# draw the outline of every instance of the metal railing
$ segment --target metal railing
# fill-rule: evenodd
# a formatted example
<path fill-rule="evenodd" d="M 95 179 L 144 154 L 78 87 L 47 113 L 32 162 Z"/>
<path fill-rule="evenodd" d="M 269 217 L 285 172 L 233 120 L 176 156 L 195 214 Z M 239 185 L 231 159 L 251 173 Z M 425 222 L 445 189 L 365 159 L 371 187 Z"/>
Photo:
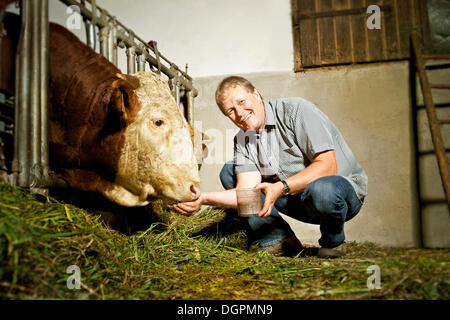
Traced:
<path fill-rule="evenodd" d="M 144 71 L 146 61 L 149 65 L 150 69 L 158 73 L 162 73 L 168 77 L 169 84 L 176 101 L 189 123 L 193 124 L 193 98 L 197 96 L 197 91 L 193 86 L 191 77 L 159 52 L 156 41 L 146 42 L 105 10 L 97 6 L 95 0 L 59 0 L 69 6 L 76 6 L 85 23 L 87 44 L 95 50 L 96 46 L 96 28 L 98 28 L 98 37 L 100 53 L 116 66 L 118 66 L 118 47 L 126 50 L 127 58 L 127 73 L 132 74 L 138 71 Z M 181 98 L 186 98 L 186 111 L 181 102 Z"/>
<path fill-rule="evenodd" d="M 33 191 L 46 192 L 46 188 L 66 185 L 63 181 L 51 178 L 49 174 L 48 119 L 49 28 L 48 11 L 48 0 L 20 0 L 20 6 L 22 26 L 16 62 L 14 133 L 14 154 L 11 166 L 12 172 L 10 179 L 13 184 L 25 187 L 30 187 Z M 192 79 L 187 73 L 182 71 L 159 52 L 155 41 L 147 43 L 137 36 L 114 17 L 105 10 L 97 6 L 95 0 L 59 0 L 69 6 L 77 6 L 85 24 L 86 30 L 87 45 L 95 50 L 97 36 L 96 31 L 98 27 L 98 38 L 100 53 L 106 57 L 110 62 L 117 66 L 118 62 L 118 47 L 126 49 L 127 57 L 127 73 L 131 74 L 137 71 L 145 71 L 145 63 L 149 63 L 150 71 L 166 75 L 172 92 L 178 105 L 190 124 L 193 125 L 193 101 L 198 92 L 193 86 Z"/>
<path fill-rule="evenodd" d="M 12 164 L 12 183 L 20 186 L 29 187 L 33 190 L 38 191 L 42 188 L 49 187 L 58 182 L 49 176 L 48 123 L 48 72 L 49 68 L 48 61 L 49 35 L 48 8 L 48 0 L 31 1 L 21 0 L 20 5 L 22 26 L 19 41 L 16 59 L 15 82 L 14 146 L 14 152 Z"/>

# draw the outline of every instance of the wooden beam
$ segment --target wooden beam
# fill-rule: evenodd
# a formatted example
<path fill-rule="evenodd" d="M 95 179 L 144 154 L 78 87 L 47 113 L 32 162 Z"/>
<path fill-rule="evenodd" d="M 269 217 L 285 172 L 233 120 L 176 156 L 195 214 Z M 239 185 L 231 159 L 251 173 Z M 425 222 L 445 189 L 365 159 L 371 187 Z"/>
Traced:
<path fill-rule="evenodd" d="M 362 8 L 348 9 L 342 10 L 338 10 L 319 12 L 302 13 L 300 14 L 296 13 L 294 17 L 294 24 L 298 24 L 299 20 L 315 19 L 320 18 L 327 18 L 341 16 L 355 15 L 366 14 L 367 8 Z M 383 5 L 379 7 L 381 11 L 386 14 L 392 12 L 392 7 L 389 5 Z"/>
<path fill-rule="evenodd" d="M 450 84 L 430 84 L 430 88 L 441 89 L 450 89 Z"/>
<path fill-rule="evenodd" d="M 447 59 L 450 59 L 450 54 L 425 54 L 424 53 L 423 58 L 429 60 L 435 59 L 437 60 L 441 59 L 443 60 Z"/>

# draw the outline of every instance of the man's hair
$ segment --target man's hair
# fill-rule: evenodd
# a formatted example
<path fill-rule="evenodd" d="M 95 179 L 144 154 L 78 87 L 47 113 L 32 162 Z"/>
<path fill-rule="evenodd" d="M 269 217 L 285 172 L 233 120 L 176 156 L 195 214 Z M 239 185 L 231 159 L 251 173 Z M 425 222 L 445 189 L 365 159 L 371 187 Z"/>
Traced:
<path fill-rule="evenodd" d="M 221 102 L 224 96 L 228 91 L 229 89 L 234 88 L 238 86 L 240 86 L 245 89 L 250 93 L 254 92 L 255 88 L 251 82 L 244 78 L 239 76 L 229 76 L 221 81 L 216 90 L 215 96 L 216 102 L 219 107 L 222 111 L 223 112 L 221 104 Z"/>

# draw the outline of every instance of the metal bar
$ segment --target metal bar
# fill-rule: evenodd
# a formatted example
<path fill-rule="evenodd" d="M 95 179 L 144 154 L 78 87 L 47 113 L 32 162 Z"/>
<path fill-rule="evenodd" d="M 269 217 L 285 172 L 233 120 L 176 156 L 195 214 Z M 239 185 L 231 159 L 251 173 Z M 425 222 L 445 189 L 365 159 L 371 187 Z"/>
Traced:
<path fill-rule="evenodd" d="M 175 77 L 175 97 L 176 103 L 180 108 L 180 93 L 179 78 L 177 77 Z"/>
<path fill-rule="evenodd" d="M 184 72 L 178 68 L 175 64 L 171 63 L 166 57 L 159 53 L 160 58 L 164 60 L 170 64 L 170 68 L 164 65 L 160 65 L 161 72 L 165 73 L 170 79 L 176 76 L 178 71 L 183 77 L 180 80 L 181 83 L 186 90 L 193 90 L 194 97 L 197 96 L 198 92 L 195 88 L 193 88 L 191 82 L 192 78 Z M 74 0 L 59 0 L 67 5 L 76 5 L 80 7 L 80 14 L 87 19 L 92 20 L 94 15 L 85 7 L 78 2 Z M 118 41 L 122 41 L 126 47 L 136 46 L 136 43 L 131 39 L 125 33 L 118 29 L 117 33 L 117 37 Z M 158 60 L 153 57 L 147 52 L 142 50 L 138 47 L 136 47 L 136 54 L 144 54 L 145 58 L 150 64 L 157 67 L 158 65 Z M 101 28 L 108 26 L 108 22 L 105 16 L 98 18 L 97 16 L 96 18 L 95 24 Z M 147 43 L 137 36 L 133 35 L 135 39 L 143 44 L 147 47 L 154 51 L 152 47 L 147 45 Z M 131 34 L 133 32 L 127 28 L 119 21 L 116 23 L 125 30 L 127 34 Z M 93 0 L 90 2 L 94 2 Z"/>
<path fill-rule="evenodd" d="M 431 88 L 426 73 L 424 60 L 422 56 L 422 48 L 416 31 L 413 31 L 411 36 L 417 69 L 421 85 L 423 97 L 429 122 L 430 129 L 435 152 L 438 161 L 439 169 L 448 207 L 450 212 L 450 178 L 448 162 L 445 152 L 442 136 L 440 131 L 440 127 L 431 93 Z"/>
<path fill-rule="evenodd" d="M 112 27 L 108 29 L 107 39 L 108 53 L 108 60 L 115 65 L 114 62 L 114 57 L 113 53 L 114 47 L 114 40 Z"/>
<path fill-rule="evenodd" d="M 137 71 L 135 71 L 136 65 L 136 52 L 135 47 L 131 46 L 133 47 L 128 47 L 126 52 L 127 54 L 127 73 L 129 74 L 133 74 Z"/>
<path fill-rule="evenodd" d="M 161 72 L 161 64 L 159 50 L 157 48 L 157 42 L 155 41 L 153 42 L 152 43 L 153 50 L 154 52 L 156 57 L 157 63 L 157 68 L 159 75 Z"/>
<path fill-rule="evenodd" d="M 30 112 L 29 98 L 30 90 L 30 75 L 31 29 L 30 23 L 31 19 L 31 13 L 30 2 L 25 0 L 21 0 L 21 6 L 22 26 L 18 51 L 19 55 L 19 67 L 20 73 L 16 73 L 16 77 L 19 77 L 19 91 L 17 97 L 19 98 L 17 107 L 18 111 L 18 116 L 15 120 L 15 127 L 17 138 L 14 140 L 18 143 L 13 147 L 18 148 L 17 153 L 17 158 L 15 162 L 16 168 L 14 169 L 18 171 L 17 184 L 20 186 L 28 186 L 29 180 L 29 159 L 28 154 L 30 145 L 28 131 L 29 133 L 29 120 L 28 116 Z"/>
<path fill-rule="evenodd" d="M 144 63 L 145 59 L 143 55 L 138 55 L 136 59 L 137 63 L 137 69 L 138 73 L 140 71 L 145 71 L 145 65 Z"/>
<path fill-rule="evenodd" d="M 194 124 L 194 101 L 193 94 L 191 90 L 187 91 L 186 90 L 186 95 L 187 107 L 186 105 L 187 113 L 187 120 L 189 124 L 193 126 Z"/>
<path fill-rule="evenodd" d="M 118 51 L 117 46 L 118 48 L 117 39 L 117 24 L 115 19 L 114 17 L 112 24 L 110 36 L 110 43 L 111 41 L 110 48 L 110 53 L 111 57 L 110 61 L 116 66 L 118 66 Z"/>
<path fill-rule="evenodd" d="M 99 32 L 100 52 L 103 56 L 109 60 L 109 50 L 108 42 L 109 28 L 107 27 L 102 27 Z"/>
<path fill-rule="evenodd" d="M 41 150 L 41 165 L 43 172 L 43 179 L 47 178 L 49 175 L 49 149 L 48 126 L 48 109 L 49 99 L 48 95 L 49 77 L 48 78 L 49 70 L 49 13 L 48 0 L 42 0 L 41 13 L 41 41 L 40 45 L 41 49 L 40 65 L 41 64 L 40 82 L 41 102 L 40 100 L 41 123 L 41 142 L 40 146 Z"/>
<path fill-rule="evenodd" d="M 86 35 L 86 45 L 92 48 L 93 48 L 93 46 L 91 36 L 91 26 L 92 26 L 88 19 L 84 19 Z"/>
<path fill-rule="evenodd" d="M 15 58 L 15 90 L 14 97 L 15 95 L 14 104 L 15 102 L 14 111 L 14 135 L 13 142 L 14 140 L 13 155 L 13 160 L 11 166 L 12 175 L 11 180 L 12 185 L 18 185 L 19 183 L 20 164 L 19 159 L 19 149 L 18 145 L 19 141 L 19 127 L 18 125 L 21 112 L 19 112 L 20 105 L 20 101 L 21 69 L 21 55 L 20 51 L 18 51 Z M 18 46 L 19 48 L 22 41 L 23 36 L 22 31 L 19 38 Z"/>
<path fill-rule="evenodd" d="M 92 25 L 91 28 L 92 42 L 93 46 L 92 47 L 95 52 L 97 45 L 96 27 L 97 15 L 97 11 L 96 0 L 91 0 L 92 13 L 92 17 L 91 21 Z"/>
<path fill-rule="evenodd" d="M 40 152 L 41 150 L 40 145 L 41 141 L 40 108 L 40 71 L 40 51 L 41 37 L 39 15 L 41 1 L 30 1 L 31 12 L 32 31 L 31 60 L 31 79 L 30 102 L 31 111 L 30 116 L 30 140 L 31 144 L 30 149 L 31 149 L 30 168 L 30 184 L 35 180 L 40 178 L 40 166 L 41 156 Z"/>
<path fill-rule="evenodd" d="M 86 44 L 90 47 L 92 48 L 91 30 L 91 24 L 89 20 L 85 19 L 83 19 L 85 25 L 86 39 Z M 81 5 L 85 6 L 86 1 L 84 0 L 80 0 Z"/>

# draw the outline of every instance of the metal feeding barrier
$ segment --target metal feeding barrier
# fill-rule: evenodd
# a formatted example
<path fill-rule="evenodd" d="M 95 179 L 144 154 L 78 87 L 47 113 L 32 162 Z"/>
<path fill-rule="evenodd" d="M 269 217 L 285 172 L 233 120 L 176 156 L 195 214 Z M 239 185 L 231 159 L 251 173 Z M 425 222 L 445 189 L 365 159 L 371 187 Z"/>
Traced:
<path fill-rule="evenodd" d="M 49 187 L 67 185 L 62 180 L 51 178 L 49 164 L 48 122 L 49 46 L 49 13 L 48 0 L 20 0 L 20 12 L 22 25 L 16 59 L 14 103 L 14 147 L 11 171 L 7 178 L 11 184 L 26 187 L 30 187 L 32 191 L 45 193 Z M 193 125 L 193 107 L 194 99 L 197 95 L 197 90 L 193 87 L 192 78 L 185 72 L 181 70 L 158 51 L 156 41 L 145 42 L 105 10 L 97 6 L 95 0 L 59 0 L 81 16 L 85 25 L 87 44 L 95 51 L 98 39 L 100 53 L 116 66 L 118 65 L 118 48 L 126 49 L 127 59 L 127 73 L 132 74 L 138 71 L 145 71 L 147 62 L 150 71 L 165 75 L 177 104 L 190 124 Z M 0 31 L 4 29 L 0 18 Z"/>

